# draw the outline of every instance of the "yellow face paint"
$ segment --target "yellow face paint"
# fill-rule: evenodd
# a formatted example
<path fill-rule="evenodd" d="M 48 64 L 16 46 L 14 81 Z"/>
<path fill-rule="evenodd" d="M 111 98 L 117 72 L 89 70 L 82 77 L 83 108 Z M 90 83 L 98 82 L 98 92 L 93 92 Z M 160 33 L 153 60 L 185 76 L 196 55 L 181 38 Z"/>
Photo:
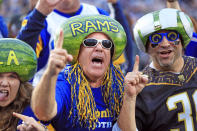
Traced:
<path fill-rule="evenodd" d="M 19 76 L 21 81 L 27 81 L 31 79 L 36 71 L 37 71 L 37 60 L 35 52 L 31 46 L 30 46 L 26 43 L 17 39 L 11 38 L 5 38 L 0 40 L 0 73 L 9 72 L 15 72 Z"/>

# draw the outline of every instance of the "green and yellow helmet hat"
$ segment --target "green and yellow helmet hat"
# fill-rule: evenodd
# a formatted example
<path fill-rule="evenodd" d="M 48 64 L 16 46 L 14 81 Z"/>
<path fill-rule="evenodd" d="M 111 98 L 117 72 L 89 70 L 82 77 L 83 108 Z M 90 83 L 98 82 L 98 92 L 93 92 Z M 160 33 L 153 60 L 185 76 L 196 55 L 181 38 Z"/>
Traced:
<path fill-rule="evenodd" d="M 2 38 L 4 39 L 0 39 L 0 73 L 13 72 L 17 73 L 20 78 L 20 80 L 24 82 L 30 80 L 36 72 L 37 70 L 37 60 L 36 55 L 32 47 L 20 40 L 12 38 Z"/>
<path fill-rule="evenodd" d="M 190 41 L 192 37 L 193 31 L 193 25 L 188 15 L 187 15 L 183 12 L 176 9 L 166 8 L 161 10 L 149 13 L 140 18 L 136 23 L 133 30 L 134 36 L 134 38 L 139 49 L 140 49 L 145 52 L 147 50 L 145 49 L 148 39 L 148 37 L 153 33 L 160 30 L 174 30 L 178 32 L 181 36 L 182 40 L 182 43 L 185 49 L 186 45 L 187 46 Z"/>
<path fill-rule="evenodd" d="M 114 45 L 114 50 L 112 60 L 116 60 L 122 53 L 125 47 L 126 43 L 126 34 L 123 28 L 120 23 L 113 19 L 108 16 L 100 15 L 89 15 L 87 16 L 76 16 L 71 18 L 67 21 L 62 24 L 60 28 L 61 29 L 63 29 L 64 35 L 64 39 L 63 48 L 67 50 L 69 54 L 71 54 L 73 57 L 73 62 L 71 63 L 76 63 L 80 47 L 81 44 L 86 37 L 91 34 L 95 32 L 102 32 L 108 36 L 112 41 Z M 56 39 L 59 35 L 59 30 L 57 30 L 57 35 Z"/>

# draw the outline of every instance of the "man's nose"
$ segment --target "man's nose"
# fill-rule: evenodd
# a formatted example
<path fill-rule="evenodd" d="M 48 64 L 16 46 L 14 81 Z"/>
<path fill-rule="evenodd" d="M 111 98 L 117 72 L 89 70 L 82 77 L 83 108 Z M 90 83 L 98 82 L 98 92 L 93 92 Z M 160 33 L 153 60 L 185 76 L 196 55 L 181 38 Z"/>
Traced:
<path fill-rule="evenodd" d="M 160 46 L 165 47 L 170 46 L 170 43 L 166 37 L 167 36 L 163 36 L 163 38 L 160 44 L 159 43 Z"/>
<path fill-rule="evenodd" d="M 97 49 L 102 49 L 103 47 L 102 48 L 102 43 L 100 41 L 96 46 Z"/>

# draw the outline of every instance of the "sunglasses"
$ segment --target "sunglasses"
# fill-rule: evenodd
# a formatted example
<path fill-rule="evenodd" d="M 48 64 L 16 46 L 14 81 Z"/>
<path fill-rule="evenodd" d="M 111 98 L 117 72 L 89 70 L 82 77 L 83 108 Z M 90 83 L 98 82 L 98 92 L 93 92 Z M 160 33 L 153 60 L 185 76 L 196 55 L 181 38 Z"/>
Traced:
<path fill-rule="evenodd" d="M 86 39 L 83 41 L 83 45 L 86 47 L 94 47 L 99 43 L 101 43 L 102 47 L 106 49 L 111 49 L 112 45 L 112 42 L 109 40 L 99 40 L 91 38 L 92 39 Z"/>
<path fill-rule="evenodd" d="M 158 44 L 162 42 L 164 35 L 166 37 L 168 41 L 172 42 L 177 41 L 178 37 L 179 39 L 179 34 L 177 32 L 173 31 L 168 31 L 170 32 L 162 33 L 154 33 L 149 36 L 149 39 L 151 43 L 151 45 L 153 48 L 157 46 Z"/>

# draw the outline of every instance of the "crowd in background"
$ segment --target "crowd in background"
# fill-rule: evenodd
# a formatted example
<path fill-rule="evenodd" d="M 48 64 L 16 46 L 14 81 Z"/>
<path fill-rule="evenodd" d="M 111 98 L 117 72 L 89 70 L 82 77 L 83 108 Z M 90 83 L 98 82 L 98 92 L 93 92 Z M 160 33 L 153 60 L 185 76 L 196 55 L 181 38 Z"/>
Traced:
<path fill-rule="evenodd" d="M 31 36 L 31 33 L 36 34 L 36 31 L 31 29 L 38 29 L 35 26 L 31 26 L 35 24 L 31 24 L 32 21 L 36 23 L 33 18 L 37 18 L 36 20 L 39 24 L 40 21 L 43 27 L 39 29 L 40 32 L 37 33 L 38 35 L 42 33 L 46 30 L 47 38 L 43 37 L 45 41 L 44 41 L 46 44 L 41 44 L 43 48 L 42 49 L 46 49 L 44 51 L 42 50 L 37 50 L 37 48 L 34 49 L 38 52 L 36 52 L 36 56 L 34 56 L 34 59 L 37 55 L 38 61 L 47 58 L 45 64 L 47 64 L 48 57 L 44 57 L 49 55 L 49 50 L 54 50 L 56 56 L 59 53 L 55 52 L 57 51 L 59 47 L 56 45 L 58 48 L 54 48 L 51 47 L 54 41 L 53 40 L 53 32 L 51 31 L 50 37 L 49 38 L 47 33 L 49 33 L 47 29 L 51 26 L 51 27 L 56 27 L 54 26 L 55 24 L 47 24 L 46 28 L 43 29 L 44 26 L 44 23 L 43 24 L 41 18 L 43 18 L 43 21 L 46 20 L 45 22 L 48 22 L 55 19 L 54 15 L 48 21 L 45 19 L 45 16 L 47 16 L 47 18 L 50 18 L 50 17 L 47 16 L 52 12 L 48 12 L 45 10 L 38 10 L 43 8 L 41 8 L 42 6 L 41 5 L 46 5 L 42 3 L 40 4 L 40 2 L 37 5 L 36 7 L 37 10 L 34 10 L 32 11 L 34 5 L 31 5 L 31 3 L 29 3 L 30 0 L 0 0 L 0 18 L 3 18 L 7 27 L 8 27 L 8 36 L 4 36 L 4 37 L 12 37 L 12 38 L 15 38 L 19 33 L 19 36 L 17 37 L 19 40 L 20 38 L 25 38 L 20 40 L 28 39 L 29 40 L 27 43 L 33 47 L 35 46 L 39 48 L 40 47 L 39 42 L 37 43 L 37 38 L 38 36 L 35 37 L 36 42 L 34 42 L 34 37 L 31 37 L 32 39 L 30 39 L 30 37 L 27 36 Z M 125 43 L 126 43 L 125 56 L 126 56 L 127 61 L 123 63 L 123 68 L 121 64 L 121 68 L 124 74 L 128 72 L 130 73 L 131 69 L 133 69 L 134 73 L 138 73 L 138 71 L 141 71 L 141 68 L 146 66 L 150 61 L 149 61 L 149 55 L 142 51 L 137 49 L 137 46 L 134 44 L 133 37 L 130 33 L 133 33 L 132 30 L 137 20 L 144 15 L 148 13 L 156 10 L 162 9 L 166 7 L 166 0 L 118 0 L 119 2 L 117 2 L 119 6 L 119 2 L 121 3 L 125 16 L 126 16 L 129 24 L 130 30 L 127 28 L 128 26 L 127 23 L 125 22 L 126 20 L 125 17 L 120 17 L 123 13 L 117 13 L 119 8 L 118 9 L 116 4 L 116 8 L 114 8 L 115 11 L 117 13 L 117 17 L 119 15 L 119 18 L 118 17 L 116 19 L 121 21 L 120 24 L 122 24 L 123 28 L 128 30 L 125 30 L 126 34 L 125 36 L 127 36 L 127 44 L 125 39 Z M 179 2 L 182 10 L 193 18 L 197 20 L 197 15 L 196 12 L 197 12 L 197 0 L 179 0 Z M 56 85 L 54 84 L 56 81 L 52 81 L 54 76 L 50 76 L 50 79 L 47 79 L 48 74 L 53 74 L 51 72 L 47 72 L 48 73 L 46 76 L 43 77 L 43 80 L 39 78 L 38 81 L 35 82 L 39 82 L 41 80 L 41 84 L 35 84 L 36 88 L 35 88 L 37 92 L 36 93 L 40 95 L 40 92 L 46 92 L 48 90 L 48 85 L 47 84 L 51 82 L 49 85 Z M 110 0 L 80 0 L 82 2 L 94 5 L 104 10 L 111 14 L 113 14 L 113 10 L 110 4 L 108 3 Z M 172 32 L 158 33 L 158 34 L 162 34 L 161 40 L 163 39 L 163 34 L 165 34 L 168 41 L 170 41 L 172 44 L 170 44 L 171 46 L 177 46 L 177 47 L 182 44 L 179 44 L 180 41 L 178 41 L 178 43 L 176 43 L 177 39 L 179 39 L 179 34 L 174 31 L 173 33 L 176 33 L 177 34 L 177 39 L 172 41 L 170 41 L 170 39 L 168 39 L 168 35 L 166 35 L 168 33 L 169 35 Z M 122 74 L 115 74 L 116 76 L 112 78 L 113 82 L 115 77 L 117 80 L 125 80 L 124 86 L 127 83 L 131 84 L 131 81 L 127 82 L 128 79 L 127 78 L 131 78 L 131 76 L 128 76 L 126 74 L 125 79 L 122 78 L 123 77 Z M 144 87 L 146 83 L 145 83 L 145 80 L 147 82 L 148 79 L 148 76 L 143 76 L 143 74 L 139 72 L 136 76 L 140 76 L 139 80 L 142 80 L 143 83 L 142 83 Z M 104 35 L 103 36 L 97 32 L 96 33 L 94 31 L 95 35 L 94 37 L 91 36 L 92 34 L 85 39 L 90 39 L 94 38 L 95 36 L 101 37 L 102 39 L 113 39 L 109 37 L 109 38 Z M 84 79 L 86 80 L 86 76 L 83 78 L 82 77 L 79 77 L 79 80 L 73 82 L 74 83 L 64 84 L 60 87 L 68 86 L 68 85 L 73 88 L 72 85 L 76 85 L 75 82 L 82 81 Z M 58 115 L 57 115 L 57 109 L 55 109 L 55 111 L 52 112 L 56 112 L 55 115 L 53 114 L 46 120 L 51 120 L 52 119 L 55 120 L 54 122 L 56 122 L 56 120 L 52 118 L 57 118 L 55 116 L 61 116 L 62 111 L 58 112 Z M 116 89 L 117 92 L 120 92 L 121 95 L 120 96 L 124 96 L 121 93 L 123 93 L 122 90 L 123 81 L 118 81 L 120 84 L 117 86 L 118 88 Z M 67 119 L 61 118 L 60 119 L 58 118 L 58 124 L 54 124 L 56 127 L 54 128 L 57 129 L 61 129 L 62 127 L 59 128 L 58 126 L 59 123 L 61 123 L 61 120 L 65 120 L 63 123 L 69 123 L 67 122 Z M 195 34 L 192 39 L 189 39 L 191 44 L 193 42 L 196 45 L 196 38 L 197 38 L 195 35 L 197 35 L 196 33 L 193 32 L 193 30 L 190 30 L 192 33 Z M 58 65 L 55 66 L 56 68 L 53 68 L 49 66 L 45 66 L 50 69 L 47 69 L 47 71 L 52 71 L 52 72 L 57 69 L 58 71 L 62 71 L 58 70 L 60 66 Z M 44 97 L 42 99 L 45 98 L 43 101 L 38 99 L 40 103 L 38 105 L 43 105 L 45 102 L 44 100 L 49 100 L 48 96 L 51 96 L 45 93 L 47 97 Z M 161 41 L 156 43 L 156 46 L 154 45 L 153 41 L 151 41 L 152 39 L 150 39 L 149 43 L 152 43 L 151 47 L 147 47 L 153 49 L 161 43 Z M 21 29 L 22 21 L 28 20 L 28 24 L 27 25 L 24 24 L 22 29 L 24 32 L 19 33 L 19 30 Z M 101 43 L 104 48 L 108 49 L 108 55 L 110 53 L 113 43 L 110 42 L 110 47 L 106 47 L 103 45 L 103 42 Z M 80 57 L 78 59 L 80 59 L 80 64 L 77 63 L 79 65 L 79 68 L 81 63 L 84 64 L 83 67 L 88 67 L 88 62 L 82 62 L 82 58 Z M 76 113 L 77 111 L 81 110 L 77 108 L 73 114 L 76 114 L 72 116 L 73 121 L 72 122 L 74 123 L 76 117 L 75 115 L 81 116 Z M 90 90 L 91 92 L 93 91 L 91 90 L 93 86 L 92 85 L 95 85 L 95 83 L 91 85 L 91 84 L 88 83 L 89 81 L 87 81 L 87 83 L 84 83 L 88 85 L 88 92 Z M 129 57 L 128 56 L 135 57 L 136 54 L 138 54 L 140 56 L 140 61 L 138 55 L 135 60 L 137 61 L 137 67 L 136 64 L 133 63 L 134 59 Z M 3 91 L 0 91 L 1 94 L 0 94 L 3 100 L 3 96 L 4 98 L 6 97 L 6 94 L 9 94 L 3 90 Z M 165 51 L 162 51 L 161 54 L 167 55 L 172 52 L 171 49 L 167 51 L 167 53 Z M 88 47 L 95 47 L 86 43 L 87 45 L 85 45 L 85 40 L 83 41 L 84 48 Z M 110 106 L 110 109 L 117 109 L 119 112 L 121 105 L 118 105 L 117 108 Z M 57 107 L 62 104 L 64 106 L 63 104 L 67 105 L 65 103 L 67 102 L 68 103 L 72 102 L 72 99 L 70 99 L 64 103 L 58 103 L 59 105 Z M 101 64 L 103 61 L 102 59 L 101 60 L 96 58 L 96 60 L 94 59 L 91 60 L 93 64 L 95 61 L 101 61 Z M 105 80 L 103 77 L 105 72 L 100 75 L 99 73 L 99 80 L 101 80 L 101 78 Z M 81 89 L 82 86 L 87 87 L 80 83 L 79 85 L 73 87 L 76 88 L 80 87 Z M 29 122 L 25 122 L 24 119 L 22 125 L 29 125 Z M 113 90 L 106 93 L 108 96 L 115 96 L 115 95 L 107 94 L 112 92 L 113 93 Z M 38 97 L 35 94 L 34 97 L 31 98 L 36 98 L 36 100 L 34 99 L 35 102 L 37 100 L 37 98 L 41 98 L 41 97 Z M 69 60 L 66 60 L 66 64 L 71 61 L 72 57 L 69 58 Z M 49 65 L 55 65 L 52 60 L 49 61 L 50 64 Z M 39 110 L 40 111 L 41 108 L 37 108 L 40 107 L 34 104 L 34 105 L 37 109 L 36 110 Z M 87 112 L 95 112 L 95 110 L 90 110 L 90 109 L 94 109 L 94 108 L 88 108 L 90 111 Z M 52 102 L 49 102 L 50 105 L 54 105 L 54 103 L 51 103 L 55 101 L 55 97 Z M 41 65 L 41 67 L 44 69 L 45 65 L 38 64 L 36 63 L 36 65 Z M 54 11 L 54 8 L 57 9 L 58 6 L 57 5 L 54 5 L 54 8 L 51 11 Z M 116 85 L 115 84 L 109 87 L 112 87 L 114 89 L 116 88 Z M 59 23 L 57 25 L 60 24 L 60 19 L 57 19 L 58 21 L 53 22 Z M 118 115 L 118 113 L 113 116 L 114 117 L 114 121 Z M 85 97 L 83 98 L 86 99 L 87 96 L 89 96 L 89 94 L 84 94 Z M 78 106 L 78 105 L 75 105 L 71 108 L 71 110 Z M 30 17 L 26 17 L 26 19 L 24 20 L 24 17 L 27 16 L 28 12 Z M 96 45 L 95 46 L 98 46 L 99 41 L 96 40 Z M 95 74 L 94 72 L 87 77 L 91 78 L 92 74 Z M 118 47 L 114 44 L 113 49 L 116 47 L 115 50 Z M 177 56 L 182 56 L 182 50 L 180 51 L 180 55 Z M 97 82 L 95 87 L 98 88 L 100 83 L 97 85 Z M 53 91 L 50 92 L 52 95 L 55 96 Z M 84 9 L 90 9 L 85 7 L 89 6 L 83 6 Z M 101 87 L 105 87 L 108 88 L 108 85 L 105 85 Z M 56 79 L 59 72 L 55 74 Z M 115 104 L 120 103 L 120 101 L 116 101 Z M 63 37 L 62 31 L 60 34 L 61 37 Z M 140 67 L 143 64 L 140 62 L 143 61 L 144 66 Z M 61 96 L 66 96 L 67 92 Z M 69 12 L 70 14 L 76 14 L 76 12 L 72 13 Z M 79 75 L 74 76 L 74 78 L 77 78 Z M 138 90 L 136 94 L 134 94 L 135 97 L 137 96 Z M 44 53 L 41 55 L 40 52 L 43 51 Z M 50 88 L 54 88 L 56 86 L 51 86 Z M 128 88 L 124 88 L 127 89 L 124 93 L 127 91 L 128 94 Z M 88 11 L 85 12 L 85 15 L 87 12 L 92 12 L 88 10 Z M 93 80 L 90 79 L 90 82 L 92 83 Z M 50 6 L 46 6 L 47 8 L 46 9 L 49 10 L 48 7 Z M 77 71 L 80 72 L 80 70 L 77 68 Z M 2 28 L 2 25 L 0 25 L 0 29 Z M 40 19 L 38 19 L 38 17 L 35 16 L 41 16 L 39 17 Z M 44 51 L 47 51 L 47 53 L 45 54 Z M 65 58 L 68 58 L 68 56 L 66 55 Z M 61 62 L 58 61 L 58 64 L 60 64 Z M 91 127 L 92 125 L 89 124 L 89 127 Z M 43 0 L 45 4 L 47 2 Z M 193 29 L 192 24 L 189 25 L 192 27 Z M 183 36 L 187 36 L 184 33 Z M 124 41 L 124 39 L 121 39 L 121 41 Z M 142 77 L 144 77 L 144 80 L 142 80 Z M 61 78 L 65 80 L 67 80 L 65 78 Z M 88 121 L 86 119 L 84 119 L 84 121 Z M 95 125 L 93 125 L 93 128 L 95 128 Z M 87 115 L 82 117 L 85 118 Z M 56 16 L 56 18 L 61 18 Z M 117 70 L 116 72 L 119 72 L 119 70 Z M 101 83 L 104 83 L 104 82 L 100 81 Z M 81 90 L 79 90 L 79 92 L 82 92 Z M 76 98 L 78 98 L 77 93 Z M 42 120 L 42 118 L 39 118 L 40 120 Z M 97 121 L 97 118 L 95 119 L 95 121 Z M 82 124 L 79 122 L 77 124 Z M 78 42 L 81 45 L 81 42 Z M 109 57 L 110 60 L 112 57 Z M 65 62 L 63 59 L 62 62 Z M 187 66 L 184 65 L 184 67 L 187 67 Z M 19 81 L 19 78 L 16 80 Z M 28 101 L 28 104 L 31 103 Z M 93 103 L 91 100 L 90 103 Z M 73 5 L 77 5 L 77 4 L 73 4 Z M 30 11 L 32 11 L 31 13 L 29 13 Z M 123 18 L 125 19 L 123 22 Z M 28 33 L 24 31 L 28 31 Z M 69 40 L 73 42 L 73 40 Z M 31 42 L 33 43 L 33 46 L 32 45 Z M 148 43 L 148 42 L 144 42 L 144 43 Z M 82 50 L 83 54 L 85 54 Z M 132 52 L 132 53 L 128 53 L 128 52 Z M 188 55 L 187 52 L 185 54 Z M 51 58 L 52 54 L 49 58 Z M 69 78 L 73 78 L 73 76 Z M 162 78 L 162 80 L 166 80 Z M 183 78 L 185 82 L 185 78 Z M 128 85 L 123 87 L 127 87 Z M 43 87 L 47 87 L 47 88 L 43 88 Z M 64 90 L 60 88 L 60 90 Z M 70 93 L 70 91 L 68 91 L 68 93 Z M 35 112 L 35 108 L 34 108 L 34 112 Z M 103 12 L 99 13 L 102 14 Z M 113 3 L 113 6 L 114 6 L 114 3 Z M 145 27 L 148 27 L 149 25 Z M 53 29 L 56 30 L 56 28 Z M 41 40 L 44 40 L 41 38 Z M 73 45 L 76 45 L 72 43 Z M 82 56 L 85 56 L 85 55 L 82 55 Z M 54 59 L 56 60 L 54 56 Z M 149 65 L 152 66 L 152 64 Z M 134 65 L 134 68 L 132 67 Z M 107 71 L 107 68 L 106 68 L 106 71 Z M 185 72 L 188 72 L 184 70 Z M 177 75 L 176 72 L 175 75 Z M 13 75 L 11 75 L 11 78 Z M 114 82 L 114 83 L 117 83 L 117 82 Z M 142 88 L 140 89 L 140 92 Z M 120 91 L 117 89 L 120 89 Z M 93 98 L 92 95 L 91 98 Z M 105 97 L 104 97 L 104 100 L 105 100 Z M 112 98 L 112 101 L 114 98 Z M 87 105 L 87 104 L 84 104 L 84 105 Z M 45 114 L 45 116 L 48 116 Z M 90 123 L 93 121 L 90 121 Z M 39 71 L 41 68 L 39 70 L 36 70 Z M 194 25 L 196 27 L 195 24 Z M 27 35 L 29 33 L 29 35 Z M 26 36 L 24 34 L 26 34 Z M 39 37 L 40 38 L 41 35 Z M 190 50 L 188 50 L 190 52 Z M 130 63 L 130 65 L 128 63 Z M 114 73 L 112 73 L 114 75 Z M 111 105 L 111 103 L 109 105 Z M 17 77 L 14 77 L 15 78 Z"/>
<path fill-rule="evenodd" d="M 0 6 L 0 16 L 2 16 L 8 28 L 8 37 L 15 38 L 20 30 L 22 21 L 25 16 L 33 9 L 34 4 L 30 3 L 31 2 L 38 1 L 36 0 L 2 0 Z M 137 20 L 142 16 L 147 13 L 167 7 L 166 6 L 166 0 L 119 0 L 124 13 L 127 18 L 129 25 L 131 33 L 133 36 L 132 31 L 134 26 Z M 140 64 L 141 65 L 140 69 L 143 69 L 149 62 L 149 58 L 147 54 L 141 53 L 140 54 L 135 44 L 131 44 L 135 42 L 134 41 L 134 40 L 130 43 L 132 50 L 132 54 L 126 54 L 131 56 L 131 58 L 125 58 L 129 61 L 122 65 L 121 65 L 124 75 L 128 70 L 132 69 L 133 61 L 133 57 L 137 54 L 141 55 L 139 56 L 142 58 Z M 197 19 L 197 7 L 197 0 L 179 0 L 179 4 L 180 4 L 182 10 L 195 19 Z M 79 0 L 82 2 L 94 5 L 106 11 L 111 14 L 114 14 L 112 8 L 110 8 L 110 5 L 107 0 Z M 130 66 L 128 62 L 132 64 Z M 131 39 L 133 39 L 134 38 L 132 36 Z"/>
<path fill-rule="evenodd" d="M 9 31 L 9 37 L 15 37 L 18 32 L 20 28 L 23 17 L 29 12 L 30 8 L 29 4 L 29 0 L 2 0 L 0 10 L 0 15 L 2 15 L 8 27 Z M 132 28 L 138 18 L 149 12 L 156 10 L 161 9 L 166 7 L 166 1 L 164 0 L 122 0 L 119 2 L 121 2 L 124 12 L 128 19 L 132 30 Z M 195 13 L 197 10 L 197 0 L 179 0 L 182 9 L 188 14 L 196 19 L 197 19 L 197 13 Z M 81 2 L 83 2 L 95 5 L 109 12 L 109 7 L 107 1 L 108 0 L 81 0 Z"/>

